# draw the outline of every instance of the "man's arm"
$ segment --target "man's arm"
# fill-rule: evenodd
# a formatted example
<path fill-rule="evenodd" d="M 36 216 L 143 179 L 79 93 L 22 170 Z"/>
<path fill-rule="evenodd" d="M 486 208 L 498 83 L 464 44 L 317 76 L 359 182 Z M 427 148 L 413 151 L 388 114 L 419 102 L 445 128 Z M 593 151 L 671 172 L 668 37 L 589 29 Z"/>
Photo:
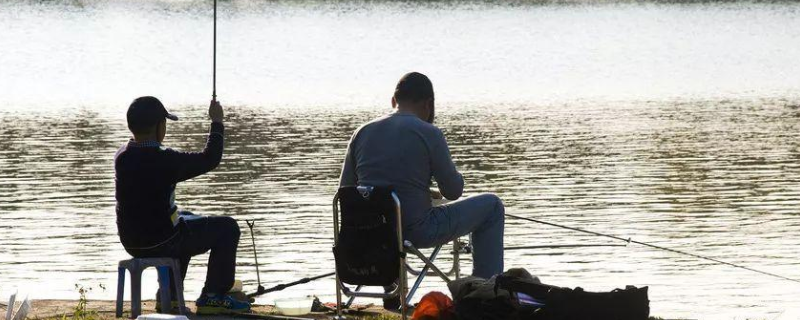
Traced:
<path fill-rule="evenodd" d="M 218 166 L 222 158 L 224 142 L 224 126 L 222 122 L 223 116 L 223 111 L 218 101 L 212 101 L 209 110 L 209 115 L 212 121 L 210 130 L 204 150 L 200 152 L 181 152 L 170 149 L 165 150 L 168 154 L 171 167 L 172 179 L 175 183 L 185 181 L 211 171 Z"/>
<path fill-rule="evenodd" d="M 433 175 L 438 184 L 439 190 L 444 197 L 450 200 L 456 200 L 462 195 L 463 191 L 464 183 L 462 175 L 458 172 L 452 160 L 448 145 L 442 132 L 437 128 L 433 137 L 429 144 L 431 149 L 429 151 Z"/>

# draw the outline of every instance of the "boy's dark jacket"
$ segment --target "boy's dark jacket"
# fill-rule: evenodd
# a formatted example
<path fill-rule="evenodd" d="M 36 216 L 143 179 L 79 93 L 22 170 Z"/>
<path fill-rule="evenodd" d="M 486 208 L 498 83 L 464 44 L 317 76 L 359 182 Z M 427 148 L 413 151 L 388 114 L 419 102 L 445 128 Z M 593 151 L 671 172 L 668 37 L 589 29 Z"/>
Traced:
<path fill-rule="evenodd" d="M 138 143 L 131 141 L 121 147 L 114 157 L 116 196 L 116 220 L 121 243 L 127 248 L 146 248 L 158 245 L 174 236 L 177 231 L 177 207 L 174 194 L 176 184 L 213 170 L 220 163 L 223 152 L 223 140 L 224 127 L 222 123 L 212 123 L 205 148 L 202 152 L 181 152 L 164 147 L 153 141 Z"/>

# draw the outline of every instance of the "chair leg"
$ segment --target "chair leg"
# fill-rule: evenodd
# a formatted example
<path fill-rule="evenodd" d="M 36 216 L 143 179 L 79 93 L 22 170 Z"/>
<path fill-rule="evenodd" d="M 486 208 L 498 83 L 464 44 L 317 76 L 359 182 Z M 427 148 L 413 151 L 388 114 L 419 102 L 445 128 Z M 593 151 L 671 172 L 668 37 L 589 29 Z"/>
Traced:
<path fill-rule="evenodd" d="M 399 280 L 400 291 L 399 293 L 401 305 L 401 320 L 407 320 L 408 304 L 407 300 L 408 284 L 407 272 L 406 263 L 406 259 L 401 257 L 400 276 L 400 282 Z"/>
<path fill-rule="evenodd" d="M 166 314 L 171 310 L 170 287 L 170 277 L 169 273 L 171 268 L 166 266 L 159 266 L 156 267 L 158 275 L 159 286 L 160 296 L 158 297 L 160 301 L 161 307 L 160 313 Z"/>
<path fill-rule="evenodd" d="M 461 248 L 459 240 L 459 238 L 456 238 L 453 242 L 453 268 L 456 280 L 460 279 L 460 252 Z"/>
<path fill-rule="evenodd" d="M 441 246 L 436 247 L 430 257 L 430 258 L 426 257 L 425 255 L 412 245 L 409 242 L 406 247 L 409 250 L 425 263 L 425 267 L 430 269 L 440 277 L 444 281 L 449 284 L 451 281 L 447 275 L 443 272 L 432 262 L 436 257 L 441 248 Z"/>
<path fill-rule="evenodd" d="M 184 315 L 186 311 L 185 301 L 183 293 L 183 276 L 181 268 L 179 263 L 177 259 L 174 259 L 172 265 L 173 276 L 175 277 L 175 286 L 174 290 L 178 303 L 179 314 Z"/>
<path fill-rule="evenodd" d="M 123 311 L 124 288 L 126 272 L 126 268 L 120 267 L 118 269 L 118 284 L 117 289 L 116 312 L 116 317 L 118 318 L 122 317 Z"/>
<path fill-rule="evenodd" d="M 433 251 L 428 259 L 422 259 L 425 263 L 409 292 L 407 299 L 407 303 L 410 304 L 411 300 L 418 289 L 431 268 L 436 268 L 436 266 L 432 263 L 436 258 L 439 252 L 440 252 L 441 246 L 437 246 Z M 412 247 L 408 247 L 416 254 L 422 254 Z M 437 272 L 441 275 L 441 271 Z M 447 281 L 449 279 L 443 279 Z"/>
<path fill-rule="evenodd" d="M 131 319 L 137 318 L 141 313 L 141 284 L 142 270 L 138 268 L 133 268 L 130 270 L 131 278 Z"/>
<path fill-rule="evenodd" d="M 342 316 L 342 300 L 341 285 L 339 281 L 338 272 L 336 275 L 336 297 L 337 301 L 336 308 L 336 320 L 340 320 L 343 319 Z"/>
<path fill-rule="evenodd" d="M 423 280 L 426 276 L 427 267 L 423 267 L 423 273 L 417 276 L 417 277 L 413 285 L 412 285 L 406 298 L 406 304 L 410 304 L 413 297 L 420 286 Z"/>

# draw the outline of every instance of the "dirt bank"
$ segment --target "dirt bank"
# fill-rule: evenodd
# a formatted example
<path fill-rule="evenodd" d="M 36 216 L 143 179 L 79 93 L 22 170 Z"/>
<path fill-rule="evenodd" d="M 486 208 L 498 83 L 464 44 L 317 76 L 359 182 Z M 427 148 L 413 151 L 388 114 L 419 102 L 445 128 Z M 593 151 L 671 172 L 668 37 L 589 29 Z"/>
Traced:
<path fill-rule="evenodd" d="M 77 300 L 34 300 L 32 303 L 32 309 L 28 316 L 28 319 L 43 319 L 62 320 L 65 316 L 67 320 L 73 320 L 76 306 L 80 302 Z M 115 319 L 115 302 L 107 300 L 89 300 L 86 304 L 87 315 L 85 320 L 106 320 Z M 399 319 L 399 316 L 394 315 L 374 306 L 362 306 L 363 310 L 356 315 L 356 319 Z M 199 316 L 194 314 L 195 308 L 194 302 L 187 301 L 187 307 L 192 311 L 187 316 L 191 319 L 215 320 L 232 319 L 244 319 L 240 316 Z M 253 313 L 262 315 L 275 314 L 275 307 L 266 305 L 253 305 Z M 142 308 L 142 314 L 155 313 L 155 300 L 143 301 Z M 332 314 L 318 313 L 307 314 L 302 318 L 321 319 L 329 319 Z M 130 314 L 130 304 L 127 300 L 124 305 L 124 311 L 123 318 L 127 318 Z M 5 305 L 0 305 L 0 315 L 4 316 L 7 308 Z"/>

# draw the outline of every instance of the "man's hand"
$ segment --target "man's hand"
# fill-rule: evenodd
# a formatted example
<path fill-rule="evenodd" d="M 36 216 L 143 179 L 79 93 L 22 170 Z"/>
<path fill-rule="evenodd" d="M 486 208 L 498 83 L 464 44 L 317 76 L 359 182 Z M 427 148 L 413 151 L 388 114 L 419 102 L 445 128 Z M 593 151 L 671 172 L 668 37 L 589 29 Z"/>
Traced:
<path fill-rule="evenodd" d="M 209 111 L 208 111 L 210 119 L 214 122 L 221 123 L 223 122 L 224 113 L 222 108 L 219 102 L 215 100 L 212 100 L 209 107 Z"/>
<path fill-rule="evenodd" d="M 443 196 L 438 190 L 430 189 L 431 198 L 434 199 L 443 199 Z"/>

